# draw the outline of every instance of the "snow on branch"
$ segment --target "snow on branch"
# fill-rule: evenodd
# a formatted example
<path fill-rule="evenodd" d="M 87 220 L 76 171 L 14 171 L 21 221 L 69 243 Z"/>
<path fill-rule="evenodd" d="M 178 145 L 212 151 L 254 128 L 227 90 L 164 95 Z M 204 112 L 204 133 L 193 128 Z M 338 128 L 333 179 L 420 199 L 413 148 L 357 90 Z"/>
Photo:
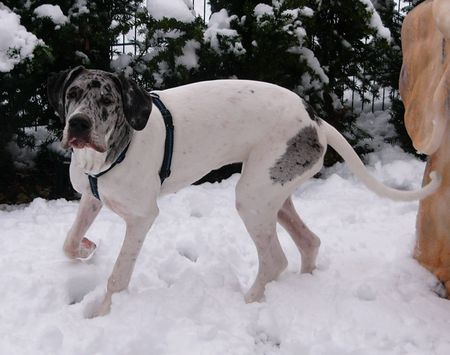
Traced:
<path fill-rule="evenodd" d="M 69 22 L 69 21 L 68 17 L 64 15 L 59 5 L 57 5 L 43 4 L 34 9 L 34 14 L 39 18 L 49 18 L 57 25 L 63 25 Z"/>
<path fill-rule="evenodd" d="M 0 72 L 8 72 L 12 70 L 14 66 L 26 58 L 31 58 L 35 47 L 39 44 L 44 44 L 35 35 L 27 31 L 25 27 L 20 24 L 20 17 L 9 9 L 9 8 L 0 3 Z"/>
<path fill-rule="evenodd" d="M 195 12 L 193 9 L 193 5 L 191 0 L 147 0 L 147 7 L 150 14 L 155 20 L 161 20 L 164 18 L 174 18 L 179 21 L 185 23 L 192 23 L 195 19 Z"/>
<path fill-rule="evenodd" d="M 228 41 L 228 52 L 233 52 L 238 55 L 245 53 L 245 50 L 239 40 L 238 41 L 239 36 L 237 31 L 231 28 L 231 22 L 237 19 L 236 15 L 229 16 L 226 9 L 223 9 L 218 12 L 212 14 L 208 23 L 208 27 L 204 33 L 204 41 L 210 44 L 212 49 L 218 53 L 222 52 L 221 43 L 226 41 L 221 41 L 222 37 L 224 40 L 229 39 L 236 39 L 236 41 L 233 45 L 232 41 Z"/>
<path fill-rule="evenodd" d="M 371 0 L 358 0 L 366 6 L 367 10 L 371 13 L 370 26 L 372 28 L 377 31 L 378 35 L 383 38 L 384 38 L 388 41 L 391 41 L 391 33 L 389 29 L 383 25 L 381 18 L 374 6 Z"/>

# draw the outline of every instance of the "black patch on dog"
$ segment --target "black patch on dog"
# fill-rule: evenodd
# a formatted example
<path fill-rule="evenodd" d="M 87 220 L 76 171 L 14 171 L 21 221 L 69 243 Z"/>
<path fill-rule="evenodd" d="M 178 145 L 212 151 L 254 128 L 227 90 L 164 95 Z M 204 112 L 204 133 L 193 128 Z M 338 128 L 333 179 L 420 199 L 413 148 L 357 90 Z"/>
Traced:
<path fill-rule="evenodd" d="M 94 88 L 100 88 L 101 86 L 101 82 L 99 80 L 95 79 L 93 79 L 89 84 L 88 82 L 87 89 L 90 90 Z"/>
<path fill-rule="evenodd" d="M 110 142 L 108 149 L 108 153 L 105 161 L 111 162 L 116 160 L 119 155 L 125 148 L 131 139 L 132 131 L 131 127 L 124 122 L 126 121 L 117 121 L 116 125 L 111 137 Z"/>
<path fill-rule="evenodd" d="M 315 121 L 316 123 L 320 124 L 321 122 L 320 118 L 312 106 L 303 99 L 302 98 L 303 104 L 311 120 Z"/>
<path fill-rule="evenodd" d="M 72 101 L 72 100 L 76 102 L 79 101 L 82 96 L 82 89 L 76 86 L 75 86 L 68 90 L 67 97 L 67 102 Z"/>
<path fill-rule="evenodd" d="M 102 109 L 101 118 L 104 122 L 105 121 L 108 119 L 109 113 L 108 115 L 108 111 L 107 109 L 103 107 Z"/>
<path fill-rule="evenodd" d="M 149 118 L 152 108 L 152 100 L 150 94 L 141 88 L 133 81 L 125 77 L 123 73 L 118 75 L 119 85 L 122 93 L 123 109 L 126 119 L 132 128 L 138 131 L 144 129 Z"/>
<path fill-rule="evenodd" d="M 312 167 L 322 156 L 324 148 L 319 141 L 317 131 L 314 127 L 310 126 L 304 128 L 295 136 L 288 141 L 286 151 L 276 162 L 274 166 L 270 168 L 270 177 L 273 182 L 283 185 L 302 175 Z"/>
<path fill-rule="evenodd" d="M 85 71 L 85 67 L 79 66 L 71 70 L 67 70 L 56 73 L 50 73 L 47 83 L 47 95 L 50 106 L 54 108 L 63 124 L 65 120 L 65 98 L 66 90 L 69 86 L 75 79 L 78 76 Z"/>

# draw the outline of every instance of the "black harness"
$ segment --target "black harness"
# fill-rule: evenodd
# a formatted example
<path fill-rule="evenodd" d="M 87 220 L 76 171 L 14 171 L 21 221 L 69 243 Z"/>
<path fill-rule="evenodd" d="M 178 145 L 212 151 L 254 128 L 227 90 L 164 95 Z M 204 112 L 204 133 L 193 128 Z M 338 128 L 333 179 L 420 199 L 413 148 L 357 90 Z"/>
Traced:
<path fill-rule="evenodd" d="M 164 121 L 166 129 L 166 135 L 163 161 L 159 173 L 160 179 L 162 185 L 166 178 L 170 176 L 171 172 L 171 165 L 173 153 L 174 139 L 174 128 L 172 116 L 169 110 L 165 106 L 157 93 L 150 93 L 153 103 L 160 111 Z M 97 174 L 87 174 L 92 194 L 98 199 L 100 199 L 98 188 L 98 178 L 105 174 L 123 161 L 125 157 L 130 144 L 129 143 L 113 164 L 106 170 Z"/>

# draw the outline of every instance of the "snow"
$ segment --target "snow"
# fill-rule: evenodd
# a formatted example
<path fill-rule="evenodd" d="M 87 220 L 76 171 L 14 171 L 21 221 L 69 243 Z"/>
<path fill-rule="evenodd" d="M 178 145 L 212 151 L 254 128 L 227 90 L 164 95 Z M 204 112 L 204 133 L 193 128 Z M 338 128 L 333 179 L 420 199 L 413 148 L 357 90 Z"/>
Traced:
<path fill-rule="evenodd" d="M 193 5 L 191 0 L 147 0 L 147 7 L 150 14 L 154 19 L 159 20 L 166 18 L 174 18 L 181 22 L 188 23 L 192 23 L 195 19 L 195 12 L 193 9 Z"/>
<path fill-rule="evenodd" d="M 304 16 L 308 17 L 312 17 L 314 16 L 314 12 L 311 8 L 304 6 L 304 7 L 300 9 L 300 13 Z"/>
<path fill-rule="evenodd" d="M 397 133 L 395 128 L 391 121 L 391 116 L 389 111 L 379 111 L 371 112 L 371 105 L 366 105 L 367 110 L 369 111 L 360 113 L 355 122 L 357 127 L 365 132 L 370 132 L 372 139 L 367 138 L 359 140 L 358 145 L 362 147 L 369 146 L 374 150 L 378 151 L 381 148 L 385 146 L 385 140 L 395 140 Z M 387 145 L 387 149 L 391 149 L 391 147 Z"/>
<path fill-rule="evenodd" d="M 90 60 L 87 54 L 81 51 L 77 51 L 79 50 L 75 51 L 75 55 L 80 58 L 82 62 L 84 65 L 88 65 L 90 64 Z"/>
<path fill-rule="evenodd" d="M 43 4 L 34 9 L 34 14 L 39 18 L 43 18 L 47 17 L 51 19 L 55 24 L 59 25 L 63 25 L 69 22 L 69 21 L 68 17 L 64 15 L 59 5 Z"/>
<path fill-rule="evenodd" d="M 298 48 L 298 52 L 302 57 L 302 58 L 306 60 L 308 67 L 310 67 L 320 79 L 323 83 L 327 84 L 329 83 L 329 79 L 327 75 L 325 73 L 318 60 L 315 56 L 313 52 L 309 49 L 305 47 L 300 47 Z"/>
<path fill-rule="evenodd" d="M 48 130 L 46 126 L 38 126 L 36 127 L 32 127 L 24 128 L 24 134 L 34 142 L 34 147 L 26 146 L 20 147 L 17 143 L 17 135 L 15 135 L 11 141 L 6 145 L 6 148 L 13 158 L 15 167 L 19 169 L 27 169 L 32 168 L 36 165 L 34 161 L 38 154 L 39 150 L 47 145 L 49 149 L 53 152 L 65 157 L 70 158 L 67 150 L 62 149 L 54 134 Z"/>
<path fill-rule="evenodd" d="M 446 355 L 450 353 L 450 302 L 437 297 L 433 290 L 437 280 L 411 257 L 414 244 L 414 226 L 418 203 L 395 202 L 377 197 L 352 176 L 342 163 L 325 171 L 324 178 L 310 180 L 294 194 L 294 203 L 305 221 L 322 240 L 317 269 L 311 276 L 298 274 L 300 262 L 296 248 L 283 229 L 279 228 L 280 239 L 289 261 L 288 268 L 277 281 L 268 284 L 265 300 L 260 303 L 244 304 L 243 294 L 253 281 L 257 266 L 256 251 L 234 207 L 234 190 L 238 174 L 221 183 L 190 187 L 160 199 L 160 214 L 143 247 L 128 291 L 115 295 L 111 313 L 103 318 L 85 319 L 102 295 L 123 238 L 125 227 L 121 219 L 107 209 L 103 210 L 87 235 L 100 245 L 97 254 L 87 263 L 67 261 L 60 250 L 66 233 L 75 217 L 78 202 L 34 200 L 29 206 L 6 206 L 0 214 L 2 256 L 0 260 L 0 353 L 21 355 L 58 354 L 136 355 L 145 354 L 172 355 L 189 354 L 346 355 Z M 402 152 L 385 148 L 370 156 L 371 170 L 378 178 L 398 186 L 418 188 L 425 164 Z"/>
<path fill-rule="evenodd" d="M 372 0 L 358 0 L 361 1 L 372 14 L 370 21 L 370 26 L 377 31 L 379 36 L 386 39 L 387 41 L 391 41 L 391 34 L 389 29 L 385 26 L 383 24 L 380 16 L 376 10 L 373 3 L 372 4 Z"/>
<path fill-rule="evenodd" d="M 0 2 L 0 72 L 8 72 L 12 70 L 16 64 L 26 58 L 31 58 L 35 47 L 37 45 L 42 43 L 35 35 L 27 31 L 25 27 L 20 24 L 20 16 L 14 13 Z"/>
<path fill-rule="evenodd" d="M 307 7 L 301 7 L 303 8 L 290 9 L 284 10 L 282 13 L 283 16 L 288 16 L 292 17 L 293 20 L 295 20 L 300 16 L 298 15 L 302 15 L 306 17 L 312 17 L 314 16 L 314 12 L 311 8 Z"/>
<path fill-rule="evenodd" d="M 119 54 L 116 58 L 112 60 L 110 64 L 111 68 L 118 72 L 123 70 L 127 68 L 130 64 L 132 61 L 132 56 L 127 54 L 121 53 L 123 54 Z"/>
<path fill-rule="evenodd" d="M 263 16 L 273 16 L 274 14 L 274 12 L 273 7 L 263 3 L 259 3 L 261 4 L 256 5 L 254 9 L 254 14 L 257 18 L 258 21 L 260 21 Z"/>
<path fill-rule="evenodd" d="M 181 65 L 185 67 L 189 70 L 198 67 L 198 62 L 199 58 L 196 52 L 200 47 L 200 43 L 198 41 L 194 40 L 188 40 L 182 50 L 183 54 L 175 59 L 175 64 L 178 65 L 176 66 Z"/>
<path fill-rule="evenodd" d="M 231 26 L 231 22 L 237 19 L 236 15 L 229 16 L 226 9 L 222 9 L 218 12 L 212 13 L 208 23 L 208 27 L 204 33 L 204 41 L 210 43 L 212 49 L 214 49 L 217 53 L 221 53 L 219 38 L 227 38 L 229 39 L 238 38 L 238 34 L 236 30 L 230 28 Z M 237 54 L 244 54 L 245 50 L 240 42 L 236 42 L 234 45 L 228 44 L 229 47 L 228 50 Z"/>
<path fill-rule="evenodd" d="M 88 14 L 90 12 L 88 7 L 87 4 L 87 0 L 75 0 L 75 1 L 69 12 L 70 17 L 77 17 L 84 14 Z"/>

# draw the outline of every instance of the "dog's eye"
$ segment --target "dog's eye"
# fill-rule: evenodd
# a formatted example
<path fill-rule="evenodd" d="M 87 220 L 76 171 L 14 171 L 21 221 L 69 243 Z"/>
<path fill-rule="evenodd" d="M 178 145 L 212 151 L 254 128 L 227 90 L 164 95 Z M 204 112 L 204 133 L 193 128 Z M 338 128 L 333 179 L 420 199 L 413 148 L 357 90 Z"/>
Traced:
<path fill-rule="evenodd" d="M 67 97 L 70 100 L 75 100 L 79 98 L 80 94 L 80 90 L 77 88 L 73 88 L 68 92 Z"/>

